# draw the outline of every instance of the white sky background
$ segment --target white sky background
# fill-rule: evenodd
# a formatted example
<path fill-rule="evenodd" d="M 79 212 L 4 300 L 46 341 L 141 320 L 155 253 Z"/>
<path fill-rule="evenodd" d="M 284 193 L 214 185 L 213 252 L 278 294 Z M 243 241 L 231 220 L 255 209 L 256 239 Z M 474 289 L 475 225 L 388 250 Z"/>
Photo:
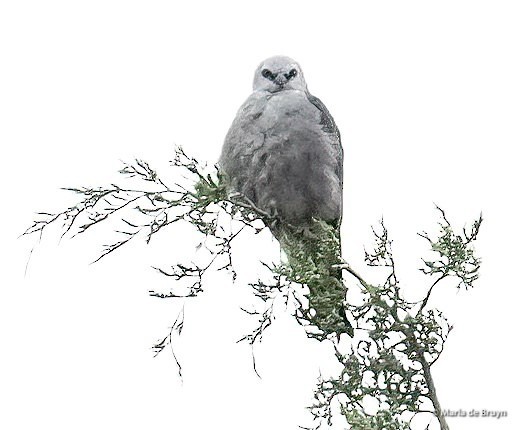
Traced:
<path fill-rule="evenodd" d="M 253 372 L 249 346 L 234 343 L 254 325 L 239 308 L 251 301 L 245 284 L 259 273 L 258 259 L 276 258 L 275 247 L 265 235 L 241 241 L 236 251 L 241 275 L 235 286 L 228 275 L 210 275 L 204 295 L 186 302 L 185 327 L 176 349 L 185 374 L 181 383 L 173 358 L 167 351 L 154 360 L 150 348 L 171 326 L 181 305 L 148 297 L 148 288 L 167 288 L 169 281 L 155 274 L 149 266 L 177 262 L 192 255 L 196 240 L 188 230 L 165 231 L 150 247 L 137 242 L 95 265 L 89 265 L 112 235 L 109 226 L 58 244 L 58 230 L 49 231 L 34 251 L 25 277 L 25 265 L 34 240 L 16 240 L 38 211 L 61 209 L 75 200 L 58 187 L 107 184 L 116 179 L 121 160 L 144 158 L 167 177 L 174 144 L 181 144 L 188 153 L 214 164 L 235 112 L 251 91 L 253 71 L 262 59 L 275 54 L 291 55 L 302 65 L 310 91 L 325 102 L 341 130 L 345 155 L 343 240 L 345 257 L 360 271 L 370 276 L 363 264 L 363 246 L 371 243 L 370 227 L 383 215 L 393 241 L 400 277 L 410 297 L 418 299 L 425 291 L 427 280 L 416 271 L 428 246 L 415 233 L 435 226 L 434 202 L 443 207 L 457 227 L 476 218 L 481 210 L 485 218 L 477 248 L 484 262 L 476 289 L 468 292 L 442 289 L 431 298 L 455 326 L 441 358 L 432 369 L 443 408 L 508 410 L 508 419 L 450 419 L 451 429 L 514 429 L 519 423 L 516 410 L 517 274 L 517 160 L 519 100 L 519 6 L 514 1 L 363 1 L 263 1 L 259 2 L 13 1 L 0 5 L 0 121 L 2 205 L 0 228 L 3 257 L 0 294 L 0 429 L 205 429 L 296 429 L 298 424 L 310 424 L 303 407 L 309 404 L 317 375 L 330 370 L 329 349 L 309 339 L 289 318 L 279 317 L 255 350 L 260 379 Z"/>

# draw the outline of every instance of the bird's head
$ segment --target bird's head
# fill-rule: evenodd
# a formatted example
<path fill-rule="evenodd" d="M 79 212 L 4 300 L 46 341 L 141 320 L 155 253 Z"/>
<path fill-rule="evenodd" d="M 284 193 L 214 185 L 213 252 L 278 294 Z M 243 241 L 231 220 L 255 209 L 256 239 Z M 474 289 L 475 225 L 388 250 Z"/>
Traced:
<path fill-rule="evenodd" d="M 284 90 L 295 90 L 306 91 L 306 83 L 301 69 L 298 63 L 286 56 L 274 56 L 263 61 L 256 70 L 254 78 L 253 87 L 253 91 L 266 91 L 274 93 Z"/>

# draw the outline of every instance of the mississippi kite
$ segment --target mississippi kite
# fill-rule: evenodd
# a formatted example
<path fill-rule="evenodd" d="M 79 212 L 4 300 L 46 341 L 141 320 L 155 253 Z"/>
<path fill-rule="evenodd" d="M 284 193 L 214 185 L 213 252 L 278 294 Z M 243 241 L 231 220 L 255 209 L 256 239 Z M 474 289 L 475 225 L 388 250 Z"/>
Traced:
<path fill-rule="evenodd" d="M 341 262 L 340 225 L 342 216 L 343 152 L 337 127 L 326 107 L 319 99 L 309 93 L 300 66 L 290 58 L 282 56 L 270 57 L 259 65 L 255 73 L 252 93 L 239 110 L 226 137 L 219 162 L 230 191 L 235 191 L 245 196 L 260 210 L 280 221 L 270 223 L 269 227 L 285 252 L 289 265 L 296 273 L 302 266 L 314 273 L 306 282 L 310 290 L 309 305 L 316 313 L 309 318 L 326 336 L 332 333 L 347 333 L 353 337 L 353 328 L 347 318 L 344 307 L 345 291 L 340 270 L 336 265 Z"/>

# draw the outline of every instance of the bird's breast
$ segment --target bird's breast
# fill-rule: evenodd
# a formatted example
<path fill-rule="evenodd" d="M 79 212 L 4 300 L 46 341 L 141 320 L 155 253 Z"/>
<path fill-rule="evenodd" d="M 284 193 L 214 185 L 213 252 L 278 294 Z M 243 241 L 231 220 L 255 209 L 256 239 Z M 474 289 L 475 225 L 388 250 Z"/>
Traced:
<path fill-rule="evenodd" d="M 324 130 L 321 121 L 321 112 L 308 98 L 305 92 L 294 90 L 286 90 L 273 94 L 267 93 L 253 94 L 243 106 L 228 134 L 221 159 L 224 170 L 232 179 L 233 188 L 241 192 L 254 201 L 262 209 L 274 212 L 294 224 L 301 224 L 307 222 L 313 217 L 328 220 L 340 219 L 342 204 L 342 181 L 338 174 L 340 157 L 336 150 L 337 144 L 335 135 Z"/>
<path fill-rule="evenodd" d="M 258 132 L 270 135 L 283 135 L 288 136 L 292 132 L 297 131 L 319 129 L 320 114 L 313 104 L 310 103 L 305 93 L 301 91 L 293 90 L 288 90 L 277 93 L 265 95 L 264 102 L 255 104 L 256 109 L 252 110 L 249 115 L 249 120 L 251 124 Z"/>
<path fill-rule="evenodd" d="M 274 208 L 287 219 L 297 224 L 302 220 L 307 220 L 314 216 L 318 216 L 324 219 L 334 219 L 340 217 L 341 199 L 341 179 L 336 175 L 338 159 L 331 143 L 332 135 L 323 131 L 320 121 L 320 112 L 308 99 L 305 93 L 298 91 L 284 91 L 267 97 L 262 104 L 256 104 L 258 110 L 249 112 L 249 123 L 246 127 L 254 138 L 247 162 L 250 188 L 255 201 L 263 208 Z"/>

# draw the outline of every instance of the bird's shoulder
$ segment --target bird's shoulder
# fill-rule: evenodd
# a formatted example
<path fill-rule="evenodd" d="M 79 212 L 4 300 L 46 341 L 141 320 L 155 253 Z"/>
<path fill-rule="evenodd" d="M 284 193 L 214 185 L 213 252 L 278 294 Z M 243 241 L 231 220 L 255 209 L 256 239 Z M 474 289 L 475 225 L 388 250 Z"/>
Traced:
<path fill-rule="evenodd" d="M 246 119 L 252 117 L 251 119 L 257 119 L 257 115 L 261 115 L 265 109 L 269 101 L 269 97 L 262 92 L 256 91 L 249 96 L 241 106 L 237 112 L 236 119 Z"/>

